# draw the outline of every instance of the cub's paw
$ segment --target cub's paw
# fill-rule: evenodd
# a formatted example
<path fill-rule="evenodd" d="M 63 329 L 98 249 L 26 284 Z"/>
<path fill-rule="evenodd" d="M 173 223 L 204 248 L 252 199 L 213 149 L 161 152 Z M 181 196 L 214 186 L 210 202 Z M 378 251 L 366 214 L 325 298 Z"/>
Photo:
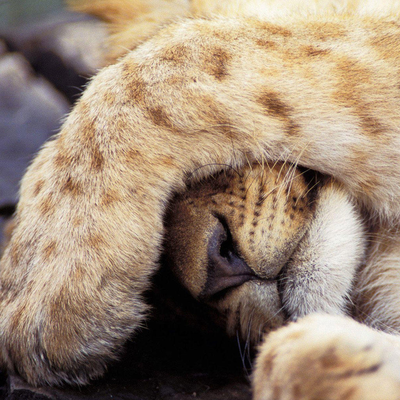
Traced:
<path fill-rule="evenodd" d="M 268 335 L 260 349 L 253 378 L 254 399 L 259 400 L 388 400 L 400 399 L 400 338 L 375 331 L 348 318 L 316 314 L 302 319 Z"/>

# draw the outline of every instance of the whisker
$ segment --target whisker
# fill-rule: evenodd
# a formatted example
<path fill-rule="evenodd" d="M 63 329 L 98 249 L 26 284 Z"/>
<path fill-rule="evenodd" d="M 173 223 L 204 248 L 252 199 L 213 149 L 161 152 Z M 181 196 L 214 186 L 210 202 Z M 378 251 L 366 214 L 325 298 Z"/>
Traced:
<path fill-rule="evenodd" d="M 254 177 L 254 178 L 246 190 L 245 194 L 245 198 L 247 196 L 248 192 L 249 191 L 251 187 L 258 178 L 256 177 Z"/>
<path fill-rule="evenodd" d="M 311 191 L 317 186 L 320 184 L 320 181 L 317 181 L 314 185 L 309 188 L 305 193 L 300 196 L 302 197 L 306 197 L 310 192 Z M 311 205 L 315 202 L 313 201 L 312 203 L 311 201 L 309 205 Z"/>
<path fill-rule="evenodd" d="M 247 333 L 246 344 L 245 349 L 244 349 L 247 356 L 247 359 L 250 366 L 252 369 L 251 354 L 250 356 L 251 338 L 251 334 L 253 322 L 254 314 L 255 310 L 253 310 L 248 321 L 247 328 Z"/>
<path fill-rule="evenodd" d="M 380 319 L 376 317 L 373 318 L 371 315 L 363 311 L 357 305 L 353 300 L 349 294 L 348 299 L 349 303 L 350 303 L 357 312 L 357 313 L 365 318 L 364 322 L 360 322 L 363 324 L 373 327 L 377 325 L 385 328 L 385 332 L 387 333 L 394 334 L 399 337 L 399 331 L 391 327 L 391 326 L 384 322 Z"/>
<path fill-rule="evenodd" d="M 248 379 L 250 379 L 250 375 L 245 361 L 245 354 L 242 350 L 240 339 L 239 331 L 237 329 L 236 331 L 237 345 L 238 345 L 240 357 L 242 362 L 242 366 L 244 371 L 245 372 Z"/>

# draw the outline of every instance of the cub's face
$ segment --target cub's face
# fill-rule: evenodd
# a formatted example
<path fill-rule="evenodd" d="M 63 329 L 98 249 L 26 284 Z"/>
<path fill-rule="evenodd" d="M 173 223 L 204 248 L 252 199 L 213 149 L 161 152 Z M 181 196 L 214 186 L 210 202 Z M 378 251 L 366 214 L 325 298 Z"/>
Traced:
<path fill-rule="evenodd" d="M 242 337 L 257 341 L 263 333 L 280 326 L 287 320 L 292 320 L 313 312 L 340 314 L 348 312 L 352 285 L 358 268 L 363 262 L 366 241 L 362 224 L 357 209 L 349 197 L 337 183 L 308 171 L 302 171 L 286 164 L 266 165 L 253 164 L 239 171 L 229 170 L 189 188 L 186 193 L 175 198 L 166 219 L 166 254 L 173 271 L 181 282 L 195 298 L 215 308 L 221 313 L 230 334 L 240 331 Z"/>

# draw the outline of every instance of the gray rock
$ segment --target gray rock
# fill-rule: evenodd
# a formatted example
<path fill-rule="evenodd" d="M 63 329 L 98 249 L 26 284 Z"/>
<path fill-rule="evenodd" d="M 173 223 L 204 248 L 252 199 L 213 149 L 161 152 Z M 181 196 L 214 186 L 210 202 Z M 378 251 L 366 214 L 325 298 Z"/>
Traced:
<path fill-rule="evenodd" d="M 82 15 L 65 12 L 61 14 L 56 18 L 47 19 L 38 23 L 6 32 L 0 32 L 0 36 L 4 38 L 12 49 L 21 52 L 31 64 L 36 72 L 45 77 L 73 103 L 79 95 L 82 87 L 86 82 L 87 78 L 93 75 L 104 64 L 103 45 L 107 32 L 104 24 L 97 20 Z"/>
<path fill-rule="evenodd" d="M 35 76 L 28 63 L 21 54 L 13 53 L 7 53 L 0 57 L 0 207 L 6 204 L 16 202 L 19 182 L 32 157 L 36 153 L 47 138 L 58 130 L 62 118 L 69 110 L 69 105 L 64 96 L 43 78 Z"/>
<path fill-rule="evenodd" d="M 1 56 L 7 52 L 7 47 L 5 42 L 3 42 L 5 41 L 0 39 L 0 56 Z"/>

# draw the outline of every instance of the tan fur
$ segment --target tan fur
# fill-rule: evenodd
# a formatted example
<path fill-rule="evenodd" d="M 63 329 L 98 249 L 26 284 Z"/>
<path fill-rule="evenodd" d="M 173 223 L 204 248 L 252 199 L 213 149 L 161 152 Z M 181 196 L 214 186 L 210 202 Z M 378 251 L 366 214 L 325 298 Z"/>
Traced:
<path fill-rule="evenodd" d="M 346 203 L 358 205 L 358 209 L 374 227 L 374 239 L 355 290 L 359 320 L 393 333 L 400 331 L 397 227 L 400 215 L 398 188 L 400 184 L 399 85 L 399 46 L 398 2 L 383 2 L 377 12 L 373 2 L 312 2 L 298 15 L 298 2 L 286 2 L 289 11 L 253 16 L 261 1 L 238 3 L 233 11 L 226 1 L 218 4 L 224 17 L 190 18 L 165 24 L 175 12 L 178 2 L 154 1 L 154 9 L 147 9 L 148 2 L 135 2 L 132 8 L 124 1 L 109 1 L 113 7 L 99 7 L 95 13 L 103 15 L 113 9 L 111 20 L 116 33 L 120 25 L 125 49 L 110 58 L 126 54 L 121 60 L 101 71 L 93 80 L 55 138 L 45 145 L 23 178 L 14 232 L 1 260 L 0 279 L 0 360 L 10 372 L 19 373 L 32 384 L 84 383 L 103 372 L 107 361 L 115 357 L 121 345 L 140 325 L 147 307 L 141 299 L 157 266 L 164 234 L 163 219 L 171 195 L 186 190 L 186 185 L 228 168 L 241 169 L 247 164 L 282 161 L 301 165 L 334 177 L 339 184 L 328 185 L 324 202 L 331 205 L 334 193 Z M 306 344 L 292 349 L 290 357 L 281 359 L 286 367 L 271 371 L 276 386 L 288 379 L 295 379 L 304 352 L 317 359 L 308 364 L 318 376 L 328 398 L 342 398 L 342 379 L 325 380 L 320 368 L 328 347 L 349 343 L 358 358 L 366 349 L 355 347 L 346 332 L 365 332 L 373 338 L 371 345 L 386 349 L 397 337 L 373 334 L 371 328 L 341 318 L 317 316 L 322 324 L 330 324 L 342 333 L 315 352 L 312 333 L 318 325 L 305 318 L 266 337 L 255 377 L 255 397 L 262 399 L 314 398 L 296 389 L 270 393 L 264 385 L 274 348 L 281 345 L 284 356 L 286 339 L 300 327 L 305 330 Z M 358 381 L 344 394 L 350 399 L 361 399 L 362 387 L 372 386 L 367 374 L 358 375 L 351 358 L 342 368 Z M 398 387 L 399 362 L 386 360 L 387 349 L 374 355 L 390 371 L 387 389 Z M 194 2 L 180 9 L 179 15 L 208 13 L 211 2 Z M 133 32 L 130 45 L 127 17 L 140 20 L 143 11 L 143 32 Z M 313 238 L 324 223 L 324 211 L 316 218 L 322 223 L 307 231 Z M 293 316 L 308 314 L 309 309 L 291 304 Z M 169 8 L 153 18 L 147 18 L 159 7 Z M 306 254 L 313 240 L 302 248 Z"/>
<path fill-rule="evenodd" d="M 314 177 L 309 183 L 305 177 L 308 173 L 281 163 L 274 165 L 253 164 L 240 170 L 229 170 L 196 185 L 172 201 L 166 220 L 166 253 L 170 264 L 183 285 L 200 301 L 204 301 L 219 310 L 226 321 L 227 331 L 234 336 L 239 330 L 243 339 L 257 343 L 265 333 L 280 326 L 288 319 L 295 319 L 314 312 L 324 312 L 332 314 L 346 314 L 349 310 L 349 300 L 356 273 L 365 257 L 365 237 L 360 215 L 349 197 L 338 184 L 323 177 Z M 236 282 L 231 270 L 241 259 L 245 262 L 252 276 L 250 280 Z M 224 280 L 233 279 L 233 285 L 213 291 L 213 286 L 224 285 Z M 247 271 L 239 270 L 240 275 Z"/>
<path fill-rule="evenodd" d="M 381 332 L 375 331 L 348 318 L 323 315 L 312 315 L 270 334 L 262 347 L 255 370 L 254 379 L 254 398 L 262 400 L 271 399 L 315 400 L 319 399 L 376 400 L 398 400 L 400 391 L 400 370 L 399 365 L 400 351 L 398 340 L 394 343 Z"/>
<path fill-rule="evenodd" d="M 107 22 L 111 34 L 106 44 L 105 49 L 106 59 L 108 64 L 113 63 L 120 57 L 136 47 L 142 42 L 159 30 L 162 25 L 179 17 L 189 16 L 190 8 L 190 4 L 189 0 L 114 0 L 92 0 L 88 1 L 76 0 L 66 0 L 71 8 L 78 12 L 89 13 Z"/>

